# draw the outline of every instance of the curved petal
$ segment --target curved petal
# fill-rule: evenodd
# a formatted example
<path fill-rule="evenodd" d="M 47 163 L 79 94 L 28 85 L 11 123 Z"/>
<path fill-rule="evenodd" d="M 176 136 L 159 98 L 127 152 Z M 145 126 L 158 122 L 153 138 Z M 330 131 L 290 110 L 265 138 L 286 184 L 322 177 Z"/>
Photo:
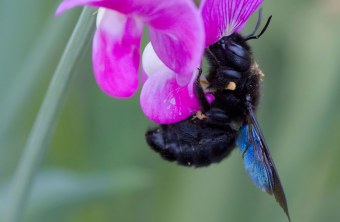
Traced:
<path fill-rule="evenodd" d="M 126 0 L 127 1 L 115 0 L 63 0 L 63 1 L 58 7 L 56 11 L 56 15 L 59 15 L 65 11 L 78 6 L 85 6 L 100 7 L 115 10 L 125 14 L 130 13 L 132 10 L 130 3 L 130 1 Z"/>
<path fill-rule="evenodd" d="M 194 81 L 190 81 L 189 85 L 184 87 L 177 84 L 174 72 L 168 72 L 166 73 L 156 73 L 148 78 L 143 87 L 140 98 L 141 105 L 142 109 L 147 117 L 153 121 L 160 124 L 169 124 L 178 122 L 185 119 L 189 117 L 195 113 L 200 110 L 200 106 L 193 89 L 193 85 Z M 213 96 L 208 94 L 207 98 L 209 102 L 213 102 Z M 193 79 L 196 79 L 197 74 L 196 72 Z"/>
<path fill-rule="evenodd" d="M 201 5 L 201 14 L 203 18 L 206 35 L 206 47 L 214 43 L 219 40 L 222 36 L 226 36 L 230 35 L 235 32 L 240 32 L 251 15 L 261 4 L 264 0 L 205 0 Z"/>
<path fill-rule="evenodd" d="M 152 44 L 149 42 L 145 47 L 143 51 L 142 58 L 142 64 L 143 70 L 147 76 L 150 76 L 155 74 L 156 73 L 170 73 L 172 70 L 169 69 L 159 58 L 153 48 Z"/>
<path fill-rule="evenodd" d="M 144 70 L 145 69 L 141 68 L 141 76 L 142 84 L 144 84 L 148 78 L 148 76 Z"/>
<path fill-rule="evenodd" d="M 183 85 L 187 84 L 190 80 L 192 71 L 200 64 L 203 53 L 204 43 L 204 29 L 202 20 L 198 11 L 192 0 L 104 0 L 64 0 L 58 8 L 56 14 L 58 15 L 64 11 L 73 7 L 83 5 L 107 8 L 118 11 L 124 14 L 129 14 L 137 17 L 150 26 L 150 38 L 156 52 L 162 61 L 171 69 L 178 73 L 186 73 L 178 80 Z"/>
<path fill-rule="evenodd" d="M 156 54 L 150 42 L 144 49 L 142 57 L 142 65 L 143 63 L 142 71 L 145 76 L 144 83 L 140 98 L 142 109 L 148 118 L 158 123 L 165 124 L 174 123 L 185 119 L 200 109 L 199 104 L 194 92 L 194 83 L 197 77 L 198 71 L 192 73 L 190 82 L 185 86 L 180 86 L 177 82 L 175 77 L 179 76 L 162 63 Z M 212 95 L 207 94 L 207 98 L 210 103 L 215 99 Z"/>
<path fill-rule="evenodd" d="M 192 72 L 200 66 L 204 48 L 204 27 L 198 10 L 191 0 L 178 0 L 176 1 L 167 1 L 166 11 L 165 9 L 158 10 L 148 22 L 150 26 L 149 32 L 151 41 L 155 51 L 164 64 L 177 73 L 181 73 L 181 76 L 177 80 L 179 84 L 184 85 L 190 81 Z"/>
<path fill-rule="evenodd" d="M 143 70 L 147 76 L 150 76 L 156 73 L 169 73 L 173 71 L 167 67 L 160 59 L 154 50 L 152 45 L 150 41 L 146 46 L 143 52 L 142 58 L 142 62 Z M 193 78 L 193 73 L 195 72 L 191 71 L 186 75 L 176 73 L 176 80 L 179 85 L 182 86 L 188 85 L 188 82 L 186 78 Z"/>
<path fill-rule="evenodd" d="M 132 17 L 129 17 L 115 11 L 105 9 L 99 22 L 97 31 L 96 31 L 93 42 L 93 53 L 92 57 L 93 61 L 93 66 L 96 80 L 101 89 L 107 94 L 114 97 L 125 98 L 132 96 L 136 91 L 138 87 L 138 70 L 140 58 L 140 44 L 143 26 L 138 20 Z"/>

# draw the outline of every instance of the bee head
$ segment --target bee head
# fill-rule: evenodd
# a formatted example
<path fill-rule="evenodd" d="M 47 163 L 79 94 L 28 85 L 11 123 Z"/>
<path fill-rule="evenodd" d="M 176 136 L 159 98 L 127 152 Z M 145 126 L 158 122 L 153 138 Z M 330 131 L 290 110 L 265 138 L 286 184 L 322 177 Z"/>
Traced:
<path fill-rule="evenodd" d="M 238 84 L 242 80 L 244 76 L 250 68 L 252 60 L 250 48 L 243 37 L 239 34 L 235 33 L 229 36 L 223 37 L 217 42 L 209 46 L 206 50 L 206 54 L 211 67 L 210 68 L 210 73 L 208 76 L 208 80 L 210 83 L 210 87 L 216 89 L 222 89 L 235 90 Z"/>
<path fill-rule="evenodd" d="M 250 48 L 243 37 L 236 33 L 235 33 L 230 36 L 223 37 L 217 42 L 207 48 L 208 59 L 210 60 L 213 59 L 215 64 L 220 67 L 228 67 L 234 70 L 239 72 L 243 72 L 247 71 L 250 67 L 251 61 L 251 53 Z"/>

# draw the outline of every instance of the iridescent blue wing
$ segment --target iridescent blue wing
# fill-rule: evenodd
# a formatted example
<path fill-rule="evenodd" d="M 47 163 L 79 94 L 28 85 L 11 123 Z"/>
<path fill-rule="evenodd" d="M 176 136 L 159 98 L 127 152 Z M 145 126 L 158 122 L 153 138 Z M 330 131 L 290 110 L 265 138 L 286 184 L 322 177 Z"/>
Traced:
<path fill-rule="evenodd" d="M 244 166 L 254 184 L 263 191 L 274 195 L 276 199 L 286 214 L 289 220 L 290 220 L 285 196 L 278 174 L 263 136 L 256 119 L 254 113 L 250 109 L 251 115 L 250 113 L 251 119 L 241 127 L 236 143 L 242 155 L 244 163 Z"/>

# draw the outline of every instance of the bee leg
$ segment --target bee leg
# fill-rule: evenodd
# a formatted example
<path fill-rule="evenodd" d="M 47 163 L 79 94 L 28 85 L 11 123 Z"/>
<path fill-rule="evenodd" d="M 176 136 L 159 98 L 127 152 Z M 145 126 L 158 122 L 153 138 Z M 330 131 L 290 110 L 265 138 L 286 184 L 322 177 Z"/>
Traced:
<path fill-rule="evenodd" d="M 197 97 L 200 104 L 201 110 L 204 114 L 205 113 L 209 110 L 210 110 L 210 105 L 207 99 L 203 89 L 200 82 L 200 77 L 202 73 L 202 69 L 199 69 L 199 73 L 195 82 L 194 89 L 195 87 L 195 93 Z"/>

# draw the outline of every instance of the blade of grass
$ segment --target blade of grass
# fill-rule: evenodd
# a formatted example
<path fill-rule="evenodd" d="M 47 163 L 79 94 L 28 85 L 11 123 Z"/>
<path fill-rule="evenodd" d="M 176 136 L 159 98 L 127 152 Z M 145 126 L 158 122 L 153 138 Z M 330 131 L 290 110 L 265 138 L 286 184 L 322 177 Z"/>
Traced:
<path fill-rule="evenodd" d="M 83 50 L 88 42 L 89 38 L 93 29 L 94 22 L 93 9 L 85 8 L 82 13 L 74 30 L 67 45 L 51 81 L 43 102 L 36 119 L 23 152 L 22 157 L 19 163 L 13 178 L 11 187 L 8 198 L 8 205 L 6 221 L 11 222 L 21 221 L 22 215 L 24 210 L 27 197 L 30 191 L 31 185 L 52 136 L 70 81 L 74 73 L 74 66 L 82 55 Z"/>
<path fill-rule="evenodd" d="M 58 50 L 64 45 L 63 41 L 60 41 L 65 31 L 65 26 L 70 27 L 69 23 L 74 21 L 74 16 L 69 15 L 57 19 L 53 17 L 48 20 L 43 30 L 35 42 L 30 52 L 17 73 L 13 73 L 14 79 L 13 83 L 7 89 L 1 89 L 0 101 L 0 105 L 2 108 L 0 111 L 0 175 L 4 169 L 11 166 L 6 165 L 10 150 L 8 147 L 13 147 L 13 128 L 16 129 L 15 123 L 22 121 L 24 119 L 26 110 L 25 108 L 31 104 L 32 95 L 36 95 L 39 87 L 36 87 L 43 82 L 44 77 L 42 77 L 47 75 L 44 71 L 56 61 L 55 54 L 59 54 L 62 50 Z"/>

